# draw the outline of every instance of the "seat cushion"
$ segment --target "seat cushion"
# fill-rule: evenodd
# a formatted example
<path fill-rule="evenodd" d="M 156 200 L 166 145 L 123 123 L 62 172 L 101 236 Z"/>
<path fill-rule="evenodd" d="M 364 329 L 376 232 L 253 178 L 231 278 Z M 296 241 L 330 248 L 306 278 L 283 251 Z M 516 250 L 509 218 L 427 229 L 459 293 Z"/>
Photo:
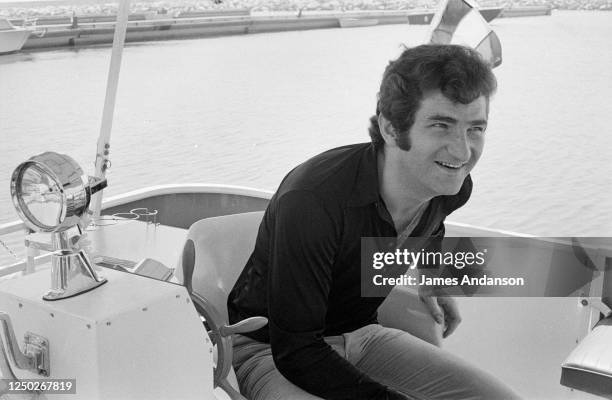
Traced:
<path fill-rule="evenodd" d="M 612 316 L 602 320 L 580 343 L 572 352 L 567 359 L 562 365 L 562 371 L 561 384 L 569 387 L 612 399 Z"/>

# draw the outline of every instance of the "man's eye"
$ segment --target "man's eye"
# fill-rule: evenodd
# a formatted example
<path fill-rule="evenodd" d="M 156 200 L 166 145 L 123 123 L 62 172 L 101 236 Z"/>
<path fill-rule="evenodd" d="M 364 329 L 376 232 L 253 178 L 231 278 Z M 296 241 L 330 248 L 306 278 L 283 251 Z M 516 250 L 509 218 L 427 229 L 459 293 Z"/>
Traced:
<path fill-rule="evenodd" d="M 480 126 L 470 127 L 469 131 L 475 133 L 484 133 L 486 128 Z"/>
<path fill-rule="evenodd" d="M 445 129 L 448 128 L 448 125 L 444 123 L 436 123 L 431 125 L 432 127 L 441 128 Z"/>

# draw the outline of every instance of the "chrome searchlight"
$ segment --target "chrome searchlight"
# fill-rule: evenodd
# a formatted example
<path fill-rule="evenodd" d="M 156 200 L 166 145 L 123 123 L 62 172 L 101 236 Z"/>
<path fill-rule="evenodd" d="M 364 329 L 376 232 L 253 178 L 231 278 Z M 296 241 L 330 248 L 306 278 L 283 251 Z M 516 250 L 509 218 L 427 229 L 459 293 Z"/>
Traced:
<path fill-rule="evenodd" d="M 92 195 L 106 187 L 106 180 L 85 176 L 79 165 L 69 156 L 51 152 L 46 152 L 32 157 L 18 166 L 12 174 L 11 183 L 11 195 L 13 203 L 20 217 L 32 231 L 51 233 L 54 252 L 52 256 L 52 289 L 42 297 L 46 300 L 57 300 L 74 296 L 93 289 L 105 283 L 106 279 L 98 277 L 87 256 L 83 250 L 76 249 L 74 245 L 82 233 L 82 226 Z M 68 230 L 76 226 L 80 232 L 77 236 L 69 237 Z"/>

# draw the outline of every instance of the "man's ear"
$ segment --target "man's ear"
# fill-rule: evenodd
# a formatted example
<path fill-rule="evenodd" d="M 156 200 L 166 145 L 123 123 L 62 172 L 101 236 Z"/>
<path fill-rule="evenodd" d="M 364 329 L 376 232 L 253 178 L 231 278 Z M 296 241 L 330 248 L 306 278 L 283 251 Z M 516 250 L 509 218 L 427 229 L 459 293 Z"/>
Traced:
<path fill-rule="evenodd" d="M 385 118 L 380 112 L 378 116 L 378 121 L 379 129 L 384 140 L 388 144 L 395 144 L 397 135 L 395 129 L 392 125 L 390 121 Z"/>

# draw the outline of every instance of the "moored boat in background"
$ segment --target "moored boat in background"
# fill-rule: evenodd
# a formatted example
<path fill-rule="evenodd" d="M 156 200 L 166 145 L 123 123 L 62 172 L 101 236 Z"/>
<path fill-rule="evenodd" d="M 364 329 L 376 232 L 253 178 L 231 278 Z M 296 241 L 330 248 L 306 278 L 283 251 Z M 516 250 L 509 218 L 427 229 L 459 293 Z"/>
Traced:
<path fill-rule="evenodd" d="M 26 41 L 30 35 L 30 30 L 25 28 L 13 26 L 6 18 L 0 18 L 0 54 L 15 52 L 21 50 Z"/>

